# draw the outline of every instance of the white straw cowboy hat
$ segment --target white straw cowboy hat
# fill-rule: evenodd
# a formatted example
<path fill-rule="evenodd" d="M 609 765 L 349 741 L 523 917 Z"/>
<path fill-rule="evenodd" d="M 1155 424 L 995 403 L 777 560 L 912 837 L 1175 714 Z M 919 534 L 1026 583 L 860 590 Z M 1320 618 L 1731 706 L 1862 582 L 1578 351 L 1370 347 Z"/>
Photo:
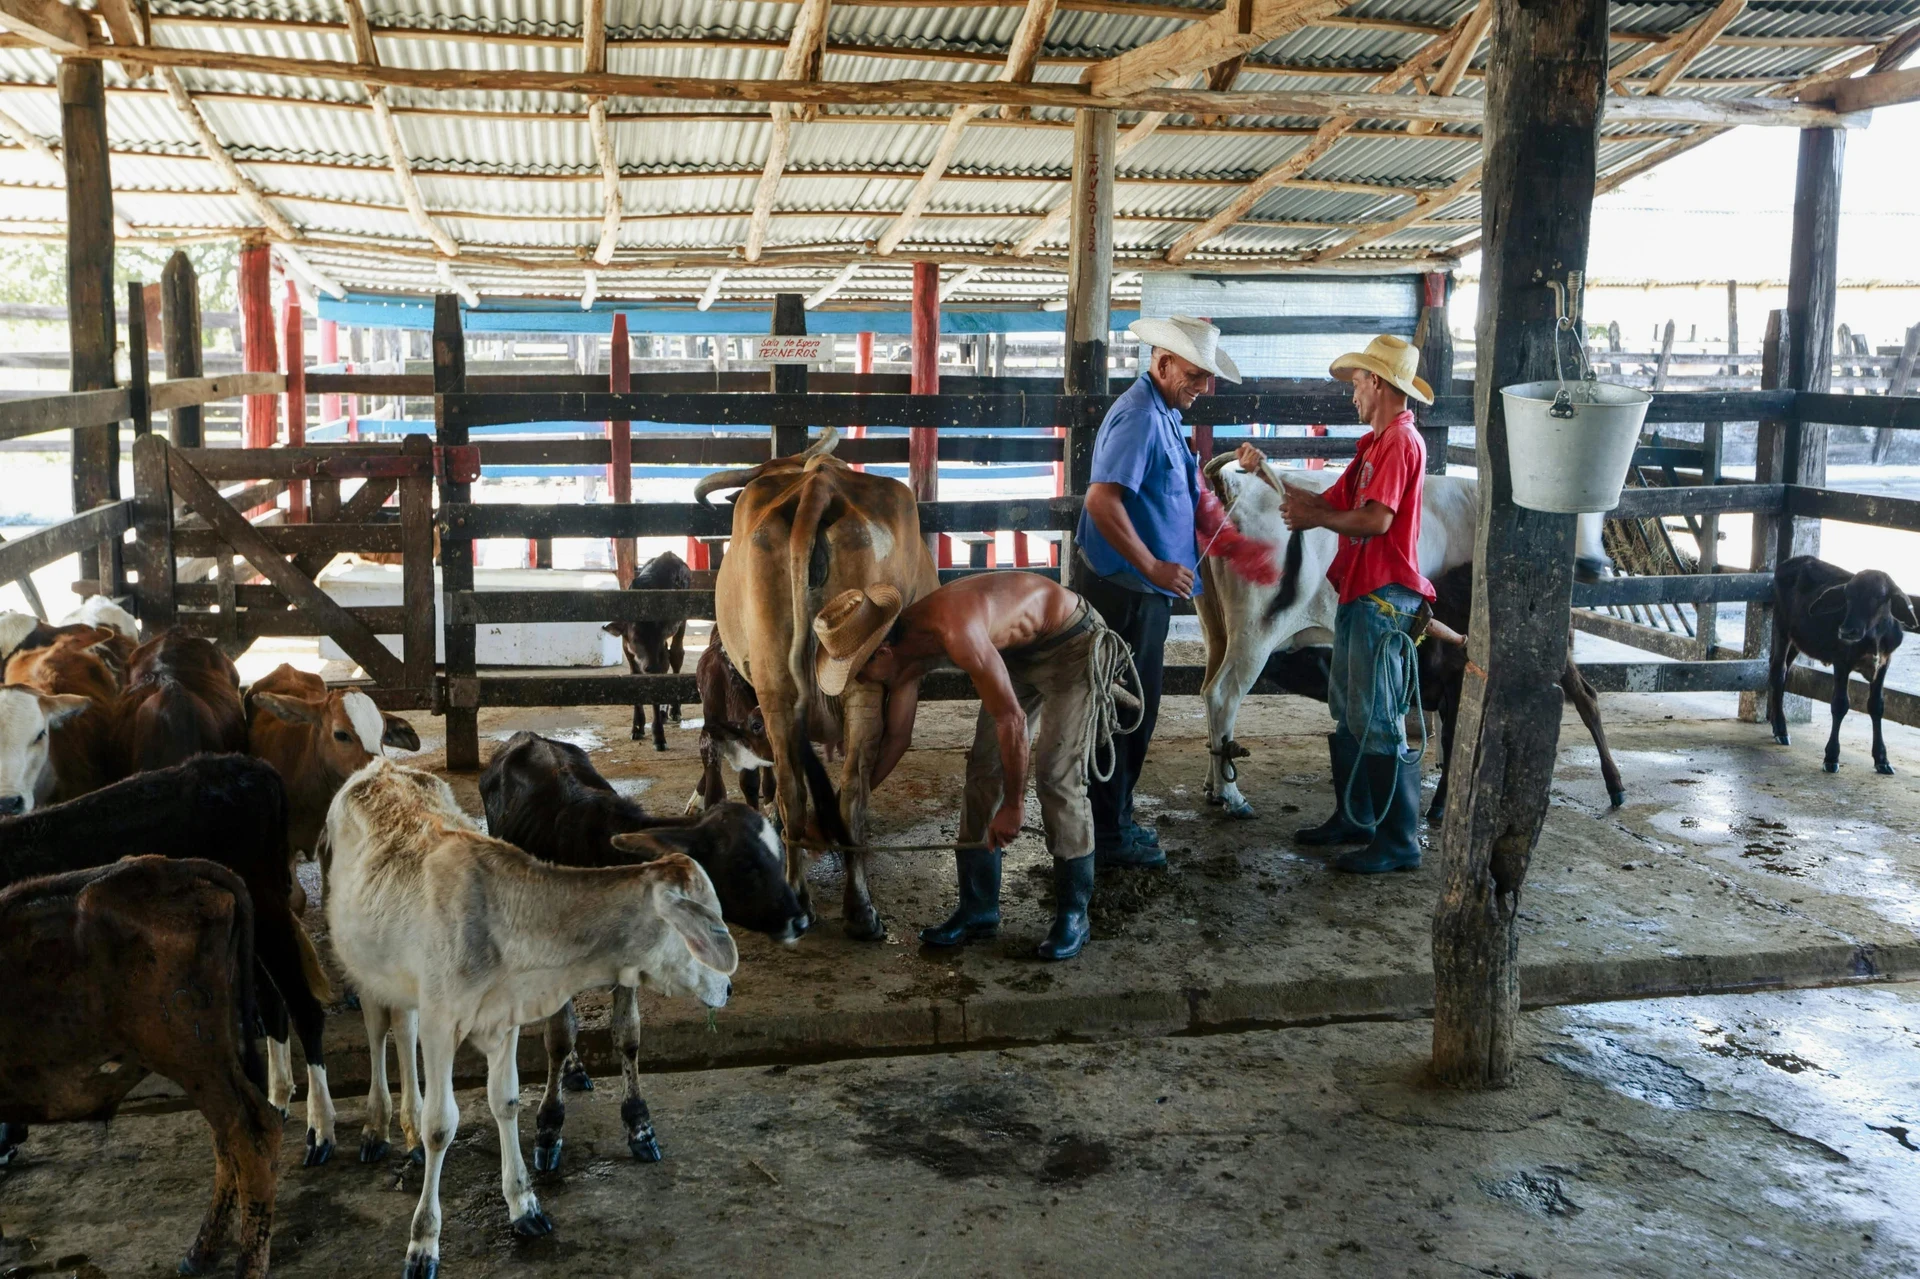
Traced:
<path fill-rule="evenodd" d="M 903 599 L 897 588 L 881 582 L 863 589 L 855 588 L 843 592 L 826 603 L 811 624 L 820 646 L 816 658 L 816 679 L 822 693 L 838 697 L 880 644 L 903 609 Z"/>
<path fill-rule="evenodd" d="M 1130 324 L 1128 331 L 1148 346 L 1169 351 L 1210 373 L 1236 384 L 1241 381 L 1239 370 L 1229 355 L 1217 347 L 1221 331 L 1209 322 L 1189 316 L 1176 314 L 1166 319 L 1139 319 Z"/>
<path fill-rule="evenodd" d="M 1330 370 L 1332 376 L 1343 381 L 1351 381 L 1353 371 L 1360 370 L 1371 372 L 1420 403 L 1431 405 L 1433 401 L 1432 388 L 1416 375 L 1421 351 L 1405 340 L 1394 335 L 1381 335 L 1372 340 L 1363 352 L 1344 354 L 1334 361 Z"/>

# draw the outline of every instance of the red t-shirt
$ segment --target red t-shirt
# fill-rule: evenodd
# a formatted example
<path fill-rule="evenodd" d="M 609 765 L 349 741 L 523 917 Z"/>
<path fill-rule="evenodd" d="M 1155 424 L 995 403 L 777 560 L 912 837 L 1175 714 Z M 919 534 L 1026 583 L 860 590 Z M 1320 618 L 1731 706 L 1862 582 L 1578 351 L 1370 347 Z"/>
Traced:
<path fill-rule="evenodd" d="M 1393 523 L 1385 534 L 1369 538 L 1341 536 L 1338 552 L 1327 573 L 1343 605 L 1387 585 L 1400 585 L 1431 599 L 1435 597 L 1434 585 L 1419 573 L 1418 554 L 1426 457 L 1424 441 L 1415 428 L 1411 411 L 1402 414 L 1384 431 L 1371 432 L 1358 442 L 1354 459 L 1326 495 L 1332 506 L 1351 511 L 1367 501 L 1379 502 L 1394 513 Z"/>

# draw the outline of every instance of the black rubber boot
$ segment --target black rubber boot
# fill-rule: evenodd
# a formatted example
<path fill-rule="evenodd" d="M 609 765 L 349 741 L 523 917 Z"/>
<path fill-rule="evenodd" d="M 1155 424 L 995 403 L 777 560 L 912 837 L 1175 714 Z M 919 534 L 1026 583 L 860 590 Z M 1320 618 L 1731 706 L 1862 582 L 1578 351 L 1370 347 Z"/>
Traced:
<path fill-rule="evenodd" d="M 1359 744 L 1343 730 L 1327 734 L 1336 807 L 1333 815 L 1319 825 L 1295 831 L 1295 843 L 1310 846 L 1324 846 L 1366 842 L 1370 839 L 1374 808 L 1373 798 L 1364 785 L 1348 785 L 1361 758 Z"/>
<path fill-rule="evenodd" d="M 965 849 L 955 853 L 959 900 L 955 910 L 943 924 L 921 930 L 919 936 L 923 944 L 932 947 L 953 947 L 974 939 L 995 936 L 1000 922 L 1001 853 L 984 849 Z"/>
<path fill-rule="evenodd" d="M 1069 860 L 1056 859 L 1054 863 L 1055 918 L 1047 938 L 1037 946 L 1037 955 L 1044 960 L 1063 960 L 1073 958 L 1080 953 L 1090 934 L 1088 907 L 1094 885 L 1094 857 L 1087 855 Z"/>
<path fill-rule="evenodd" d="M 1334 870 L 1365 875 L 1418 869 L 1422 857 L 1418 837 L 1421 764 L 1417 761 L 1403 763 L 1396 754 L 1362 756 L 1364 783 L 1369 794 L 1384 811 L 1367 848 L 1347 851 L 1333 861 Z"/>

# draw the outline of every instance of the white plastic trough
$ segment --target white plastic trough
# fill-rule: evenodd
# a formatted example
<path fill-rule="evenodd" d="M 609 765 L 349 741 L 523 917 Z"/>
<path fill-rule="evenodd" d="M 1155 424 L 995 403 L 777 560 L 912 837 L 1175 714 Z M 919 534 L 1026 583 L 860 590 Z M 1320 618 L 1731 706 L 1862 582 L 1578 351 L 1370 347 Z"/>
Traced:
<path fill-rule="evenodd" d="M 546 622 L 526 624 L 485 624 L 477 627 L 477 664 L 495 667 L 602 667 L 624 663 L 619 638 L 602 630 L 596 622 Z M 319 584 L 333 600 L 347 607 L 399 606 L 403 604 L 401 566 L 338 562 L 319 577 Z M 476 590 L 617 590 L 619 585 L 613 572 L 479 568 L 474 573 Z M 444 636 L 439 569 L 435 571 L 435 607 L 436 661 L 444 662 Z M 319 652 L 326 659 L 351 660 L 330 638 L 321 637 Z M 401 655 L 400 635 L 379 635 L 380 640 L 397 657 Z"/>

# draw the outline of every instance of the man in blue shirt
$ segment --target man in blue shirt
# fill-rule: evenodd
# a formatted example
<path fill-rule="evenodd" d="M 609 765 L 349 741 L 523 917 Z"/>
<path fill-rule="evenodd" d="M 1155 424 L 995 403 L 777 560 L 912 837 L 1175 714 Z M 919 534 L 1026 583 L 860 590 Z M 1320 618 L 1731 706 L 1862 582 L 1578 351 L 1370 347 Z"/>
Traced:
<path fill-rule="evenodd" d="M 1180 412 L 1213 388 L 1215 376 L 1239 383 L 1238 369 L 1218 346 L 1219 330 L 1205 321 L 1179 315 L 1163 320 L 1141 319 L 1128 329 L 1147 351 L 1141 378 L 1110 407 L 1096 438 L 1090 484 L 1076 532 L 1075 588 L 1132 648 L 1146 703 L 1137 731 L 1115 739 L 1114 775 L 1108 780 L 1089 779 L 1097 866 L 1164 866 L 1157 833 L 1133 820 L 1133 794 L 1157 720 L 1171 603 L 1199 592 L 1195 516 L 1200 494 L 1197 461 L 1187 443 Z"/>

